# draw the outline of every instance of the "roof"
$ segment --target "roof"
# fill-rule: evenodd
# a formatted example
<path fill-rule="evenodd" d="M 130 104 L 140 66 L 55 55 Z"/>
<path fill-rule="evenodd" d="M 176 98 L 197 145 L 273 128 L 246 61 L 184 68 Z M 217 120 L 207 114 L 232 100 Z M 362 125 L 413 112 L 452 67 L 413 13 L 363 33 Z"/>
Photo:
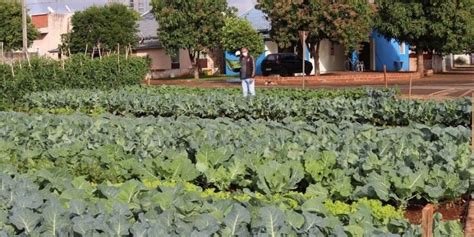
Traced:
<path fill-rule="evenodd" d="M 159 25 L 151 11 L 149 11 L 141 15 L 141 20 L 138 22 L 139 26 L 139 34 L 141 38 L 154 38 L 158 37 L 157 31 L 159 26 Z"/>
<path fill-rule="evenodd" d="M 144 40 L 135 48 L 136 50 L 153 49 L 162 49 L 163 47 L 160 41 L 156 38 L 154 39 L 150 39 Z"/>

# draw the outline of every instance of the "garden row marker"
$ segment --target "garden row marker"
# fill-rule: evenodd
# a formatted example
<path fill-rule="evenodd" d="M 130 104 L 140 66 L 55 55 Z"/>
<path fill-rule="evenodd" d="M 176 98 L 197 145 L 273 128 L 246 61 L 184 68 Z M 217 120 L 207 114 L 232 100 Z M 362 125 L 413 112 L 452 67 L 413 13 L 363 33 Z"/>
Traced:
<path fill-rule="evenodd" d="M 433 237 L 433 222 L 434 208 L 433 204 L 429 204 L 425 206 L 422 211 L 422 228 L 423 234 L 422 232 L 422 237 Z"/>
<path fill-rule="evenodd" d="M 388 88 L 387 73 L 387 69 L 386 65 L 383 65 L 384 74 L 385 88 L 387 89 Z"/>

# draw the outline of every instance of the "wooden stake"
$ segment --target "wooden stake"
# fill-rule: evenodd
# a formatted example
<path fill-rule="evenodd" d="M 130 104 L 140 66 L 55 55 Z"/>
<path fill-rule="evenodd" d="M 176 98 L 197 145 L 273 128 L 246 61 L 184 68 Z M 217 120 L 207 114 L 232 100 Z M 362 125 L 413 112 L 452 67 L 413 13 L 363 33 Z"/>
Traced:
<path fill-rule="evenodd" d="M 94 46 L 91 54 L 91 59 L 93 59 L 94 58 L 95 48 Z"/>
<path fill-rule="evenodd" d="M 387 73 L 387 69 L 386 65 L 383 65 L 384 75 L 385 87 L 387 90 L 388 86 Z"/>
<path fill-rule="evenodd" d="M 29 53 L 26 51 L 25 53 L 28 64 L 31 69 L 30 57 L 29 59 Z"/>
<path fill-rule="evenodd" d="M 88 48 L 88 44 L 86 44 L 84 55 L 86 56 L 87 54 Z"/>
<path fill-rule="evenodd" d="M 434 208 L 433 204 L 429 204 L 425 206 L 422 211 L 422 226 L 423 232 L 422 237 L 433 237 L 433 222 Z"/>
<path fill-rule="evenodd" d="M 120 45 L 118 42 L 117 47 L 117 58 L 118 72 L 120 72 Z"/>
<path fill-rule="evenodd" d="M 65 70 L 64 59 L 64 53 L 62 49 L 60 50 L 61 56 L 61 63 L 63 71 Z"/>
<path fill-rule="evenodd" d="M 471 144 L 473 152 L 474 152 L 474 93 L 472 93 L 471 100 L 471 112 L 472 110 L 471 115 Z"/>
<path fill-rule="evenodd" d="M 98 47 L 99 58 L 101 61 L 102 57 L 100 43 L 96 46 Z"/>
<path fill-rule="evenodd" d="M 10 64 L 11 68 L 12 76 L 15 77 L 14 66 L 13 67 L 13 62 Z"/>
<path fill-rule="evenodd" d="M 0 42 L 0 50 L 1 62 L 3 65 L 5 60 L 4 55 L 4 42 Z"/>
<path fill-rule="evenodd" d="M 410 100 L 412 96 L 412 83 L 413 79 L 411 74 L 410 73 L 409 82 L 409 96 Z"/>

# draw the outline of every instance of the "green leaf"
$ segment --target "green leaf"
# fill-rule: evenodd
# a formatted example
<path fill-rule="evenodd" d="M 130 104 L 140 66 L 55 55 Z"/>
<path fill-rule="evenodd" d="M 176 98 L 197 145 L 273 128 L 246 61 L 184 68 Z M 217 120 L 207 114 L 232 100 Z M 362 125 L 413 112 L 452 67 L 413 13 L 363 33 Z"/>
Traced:
<path fill-rule="evenodd" d="M 31 210 L 26 208 L 21 208 L 17 209 L 13 209 L 12 214 L 9 218 L 10 223 L 11 223 L 17 228 L 21 230 L 23 230 L 27 233 L 31 233 L 31 232 L 35 231 L 36 227 L 41 220 L 41 216 L 39 214 L 35 213 Z"/>
<path fill-rule="evenodd" d="M 246 229 L 246 224 L 250 224 L 250 214 L 248 210 L 241 205 L 239 204 L 234 204 L 232 207 L 231 211 L 226 215 L 223 221 L 228 229 L 229 231 L 228 235 L 233 236 L 238 236 L 242 234 L 245 234 L 249 231 Z"/>
<path fill-rule="evenodd" d="M 279 230 L 284 226 L 285 222 L 285 216 L 283 212 L 279 209 L 275 207 L 264 207 L 259 210 L 259 218 L 257 224 L 259 226 L 265 228 L 265 233 L 272 237 L 276 237 L 280 236 L 280 234 Z"/>

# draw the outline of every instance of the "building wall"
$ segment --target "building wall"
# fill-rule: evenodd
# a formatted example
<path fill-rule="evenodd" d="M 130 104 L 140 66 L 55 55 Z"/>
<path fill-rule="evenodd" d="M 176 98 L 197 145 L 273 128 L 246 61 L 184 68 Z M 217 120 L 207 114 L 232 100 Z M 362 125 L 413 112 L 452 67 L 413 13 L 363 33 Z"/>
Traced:
<path fill-rule="evenodd" d="M 150 69 L 153 70 L 167 70 L 171 69 L 171 58 L 167 55 L 165 50 L 163 49 L 146 49 L 142 50 L 137 50 L 136 52 L 136 56 L 147 57 L 151 59 Z"/>
<path fill-rule="evenodd" d="M 72 14 L 67 14 L 49 13 L 47 16 L 47 24 L 44 24 L 44 19 L 45 19 L 43 15 L 36 16 L 32 16 L 33 22 L 39 29 L 41 33 L 37 40 L 34 40 L 29 50 L 31 52 L 38 52 L 38 56 L 46 56 L 58 59 L 58 53 L 49 53 L 48 51 L 52 50 L 57 49 L 59 44 L 61 44 L 61 35 L 69 32 L 71 28 L 71 20 Z M 47 27 L 39 27 L 45 25 Z"/>
<path fill-rule="evenodd" d="M 320 45 L 320 67 L 321 73 L 327 73 L 333 71 L 344 71 L 344 66 L 345 58 L 344 47 L 340 45 L 332 43 L 328 40 L 323 40 Z M 314 58 L 313 60 L 313 66 L 314 64 Z"/>
<path fill-rule="evenodd" d="M 389 41 L 375 31 L 374 31 L 372 35 L 373 41 L 375 45 L 375 71 L 383 71 L 383 66 L 386 65 L 388 71 L 410 71 L 409 44 L 400 43 L 393 39 Z M 403 62 L 403 66 L 400 69 L 399 62 Z"/>

